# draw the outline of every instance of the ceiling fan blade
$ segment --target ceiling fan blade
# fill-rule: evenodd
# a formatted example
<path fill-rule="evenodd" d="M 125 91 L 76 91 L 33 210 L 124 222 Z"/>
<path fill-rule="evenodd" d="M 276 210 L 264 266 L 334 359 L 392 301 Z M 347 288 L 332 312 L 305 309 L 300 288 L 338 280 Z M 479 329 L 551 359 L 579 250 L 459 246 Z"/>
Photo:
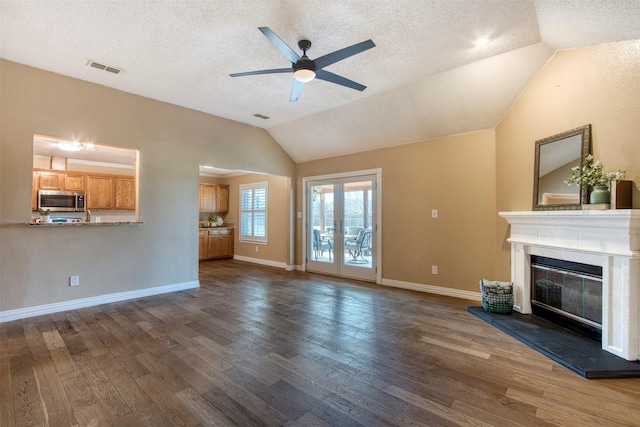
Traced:
<path fill-rule="evenodd" d="M 284 73 L 290 73 L 294 70 L 290 67 L 289 68 L 271 69 L 246 72 L 237 73 L 229 74 L 229 76 L 234 77 L 244 76 L 257 75 L 267 74 Z"/>
<path fill-rule="evenodd" d="M 320 69 L 339 61 L 362 52 L 371 48 L 375 47 L 374 42 L 370 39 L 360 43 L 341 49 L 320 57 L 314 60 L 315 66 L 316 64 L 316 69 Z"/>
<path fill-rule="evenodd" d="M 279 38 L 272 30 L 267 27 L 259 27 L 259 30 L 271 41 L 274 46 L 288 58 L 291 63 L 295 64 L 300 58 L 298 54 Z"/>
<path fill-rule="evenodd" d="M 304 84 L 304 83 L 299 81 L 296 79 L 294 79 L 294 83 L 292 89 L 290 99 L 291 103 L 297 101 L 302 91 Z"/>
<path fill-rule="evenodd" d="M 357 90 L 362 91 L 367 88 L 365 86 L 353 81 L 325 70 L 316 70 L 316 78 L 322 80 L 326 81 L 340 85 Z"/>

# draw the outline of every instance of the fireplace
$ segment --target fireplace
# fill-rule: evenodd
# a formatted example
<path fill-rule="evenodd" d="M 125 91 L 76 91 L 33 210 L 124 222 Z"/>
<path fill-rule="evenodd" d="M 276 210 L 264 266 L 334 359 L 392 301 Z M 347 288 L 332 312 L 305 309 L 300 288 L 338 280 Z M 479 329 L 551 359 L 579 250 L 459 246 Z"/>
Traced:
<path fill-rule="evenodd" d="M 508 240 L 511 244 L 511 279 L 514 283 L 514 309 L 524 314 L 542 311 L 574 320 L 600 334 L 601 348 L 627 360 L 638 360 L 640 353 L 640 210 L 585 210 L 574 211 L 503 212 L 499 214 L 508 221 L 511 227 Z M 566 276 L 555 276 L 568 273 L 552 271 L 581 264 L 595 271 L 572 271 Z M 589 308 L 577 307 L 585 298 L 595 304 L 599 293 L 599 313 L 593 304 Z M 558 308 L 566 300 L 568 309 Z M 542 258 L 544 265 L 535 267 Z M 545 268 L 552 274 L 541 273 Z M 581 276 L 586 276 L 587 281 L 583 282 Z M 562 264 L 562 268 L 556 268 L 558 263 Z M 578 288 L 584 292 L 579 296 Z M 596 290 L 599 282 L 600 291 Z"/>
<path fill-rule="evenodd" d="M 602 267 L 533 255 L 531 255 L 531 299 L 532 313 L 566 327 L 576 332 L 587 336 L 600 342 L 602 325 Z"/>

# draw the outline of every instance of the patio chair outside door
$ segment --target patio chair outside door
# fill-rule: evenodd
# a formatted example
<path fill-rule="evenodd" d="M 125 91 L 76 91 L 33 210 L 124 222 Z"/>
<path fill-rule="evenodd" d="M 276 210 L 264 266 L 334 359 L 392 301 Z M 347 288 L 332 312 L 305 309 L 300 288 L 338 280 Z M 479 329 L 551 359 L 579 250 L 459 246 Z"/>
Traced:
<path fill-rule="evenodd" d="M 361 279 L 375 282 L 377 261 L 374 235 L 376 227 L 377 213 L 376 175 L 355 175 L 328 179 L 310 180 L 306 182 L 306 215 L 305 222 L 306 244 L 306 269 L 311 271 Z M 361 234 L 361 238 L 357 242 L 358 248 L 354 247 L 356 240 Z"/>

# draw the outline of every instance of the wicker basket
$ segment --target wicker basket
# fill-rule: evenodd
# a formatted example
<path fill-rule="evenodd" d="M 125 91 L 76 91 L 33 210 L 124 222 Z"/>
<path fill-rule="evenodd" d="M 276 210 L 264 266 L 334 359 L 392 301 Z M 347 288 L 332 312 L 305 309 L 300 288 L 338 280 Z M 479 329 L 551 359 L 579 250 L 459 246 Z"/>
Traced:
<path fill-rule="evenodd" d="M 482 306 L 485 311 L 496 313 L 511 313 L 513 309 L 513 305 L 514 301 L 513 296 L 513 284 L 510 282 L 499 282 L 482 279 L 480 282 L 480 286 L 482 297 Z"/>

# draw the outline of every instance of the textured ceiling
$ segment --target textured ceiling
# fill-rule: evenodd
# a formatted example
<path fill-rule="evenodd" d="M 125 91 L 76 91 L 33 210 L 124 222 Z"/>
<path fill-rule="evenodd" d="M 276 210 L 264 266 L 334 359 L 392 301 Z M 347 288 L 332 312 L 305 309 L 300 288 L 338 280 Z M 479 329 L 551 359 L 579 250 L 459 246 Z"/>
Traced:
<path fill-rule="evenodd" d="M 300 162 L 494 127 L 556 50 L 640 38 L 640 0 L 513 1 L 413 0 L 323 1 L 175 0 L 86 1 L 0 0 L 0 54 L 2 58 L 253 125 L 265 128 L 296 162 Z M 329 71 L 368 86 L 364 93 L 316 79 L 306 84 L 298 102 L 288 102 L 293 79 L 289 73 L 230 78 L 230 73 L 291 66 L 288 61 L 257 28 L 263 26 L 271 28 L 284 42 L 297 51 L 297 41 L 305 37 L 314 43 L 307 53 L 312 59 L 371 38 L 376 47 L 325 68 Z M 117 75 L 86 66 L 89 59 L 125 70 Z M 488 36 L 491 42 L 480 48 L 473 44 L 479 36 Z M 271 117 L 267 121 L 252 116 L 257 113 Z"/>

